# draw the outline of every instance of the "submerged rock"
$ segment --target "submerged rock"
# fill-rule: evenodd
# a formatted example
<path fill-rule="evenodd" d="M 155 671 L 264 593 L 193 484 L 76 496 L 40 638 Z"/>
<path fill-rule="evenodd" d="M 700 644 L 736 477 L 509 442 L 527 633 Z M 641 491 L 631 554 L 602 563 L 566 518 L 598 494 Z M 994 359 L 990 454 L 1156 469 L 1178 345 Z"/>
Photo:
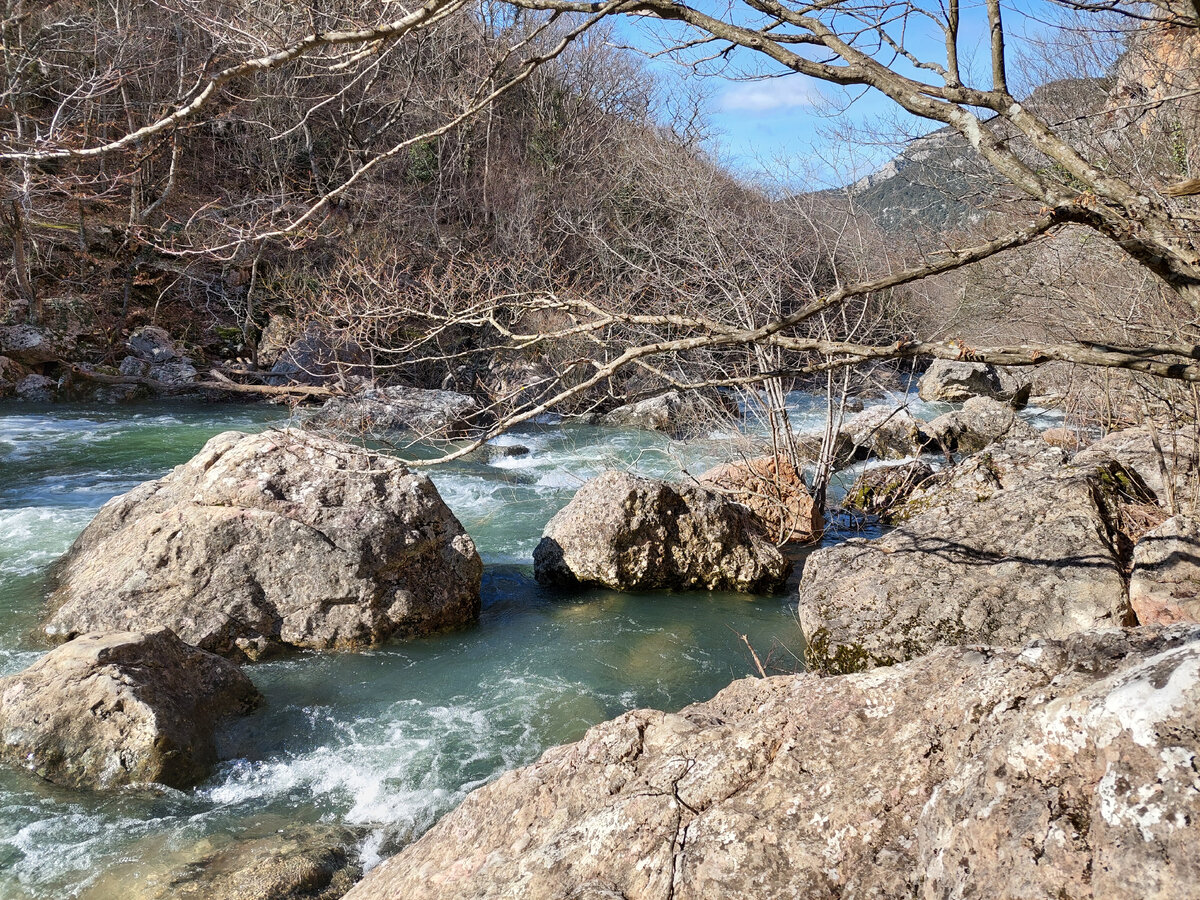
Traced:
<path fill-rule="evenodd" d="M 533 555 L 536 580 L 550 584 L 598 584 L 618 590 L 701 589 L 763 593 L 781 589 L 791 568 L 749 509 L 702 488 L 637 477 L 610 470 L 586 483 L 569 503 L 550 520 Z"/>
<path fill-rule="evenodd" d="M 249 435 L 229 431 L 212 439 L 192 461 L 107 503 L 72 546 L 60 565 L 45 633 L 56 640 L 93 630 L 168 626 L 188 642 L 223 655 L 254 658 L 285 648 L 335 649 L 374 645 L 394 635 L 411 636 L 469 623 L 478 618 L 482 565 L 474 544 L 426 477 L 409 472 L 395 459 L 332 440 L 292 430 Z"/>
<path fill-rule="evenodd" d="M 1098 632 L 1011 649 L 951 648 L 894 668 L 845 677 L 791 676 L 737 681 L 711 700 L 672 714 L 640 709 L 590 729 L 581 741 L 547 751 L 537 762 L 478 789 L 420 839 L 368 874 L 346 900 L 488 897 L 763 900 L 942 897 L 1193 897 L 1200 869 L 1200 800 L 1194 763 L 1200 753 L 1200 628 Z"/>
<path fill-rule="evenodd" d="M 1177 622 L 1200 623 L 1200 521 L 1184 516 L 1175 516 L 1144 534 L 1134 547 L 1132 571 L 1129 586 L 1130 602 L 1140 624 L 1172 624 Z"/>
<path fill-rule="evenodd" d="M 933 361 L 926 372 L 918 381 L 918 394 L 921 399 L 928 402 L 938 402 L 961 403 L 978 396 L 995 398 L 1001 396 L 1003 392 L 1000 378 L 995 368 L 989 364 L 954 361 L 937 359 Z"/>
<path fill-rule="evenodd" d="M 395 386 L 384 388 L 374 388 L 350 397 L 330 399 L 314 418 L 318 423 L 357 433 L 407 432 L 419 437 L 455 437 L 467 435 L 487 423 L 489 417 L 474 398 L 451 391 L 418 389 L 404 386 Z"/>
<path fill-rule="evenodd" d="M 24 671 L 0 680 L 0 757 L 53 782 L 74 787 L 106 788 L 149 781 L 184 788 L 203 778 L 217 759 L 213 730 L 221 717 L 249 712 L 261 698 L 251 681 L 233 663 L 184 643 L 167 628 L 149 632 L 87 633 L 53 650 Z"/>
<path fill-rule="evenodd" d="M 715 466 L 702 474 L 699 479 L 699 484 L 749 508 L 761 522 L 768 536 L 778 543 L 794 542 L 805 543 L 819 539 L 824 530 L 824 518 L 808 491 L 801 472 L 780 457 L 769 456 Z"/>
<path fill-rule="evenodd" d="M 1040 454 L 980 454 L 934 481 L 900 508 L 901 525 L 876 540 L 855 539 L 813 553 L 807 560 L 800 586 L 798 615 L 816 665 L 839 673 L 909 659 L 948 644 L 975 643 L 1017 645 L 1037 636 L 1054 638 L 1101 625 L 1120 625 L 1130 618 L 1121 549 L 1115 542 L 1120 504 L 1144 502 L 1149 495 L 1136 479 L 1115 463 L 1089 467 L 1059 465 L 1062 453 L 1035 439 L 1017 449 L 1040 447 Z"/>
<path fill-rule="evenodd" d="M 935 471 L 926 463 L 918 459 L 897 465 L 880 466 L 866 470 L 860 474 L 847 494 L 844 503 L 846 507 L 886 519 L 892 510 L 906 500 L 917 489 L 933 477 Z"/>
<path fill-rule="evenodd" d="M 334 825 L 286 825 L 272 834 L 247 838 L 204 840 L 180 855 L 192 858 L 162 871 L 147 871 L 147 860 L 142 860 L 132 872 L 119 867 L 104 874 L 82 894 L 80 900 L 339 900 L 362 875 L 356 848 L 359 837 L 352 829 Z M 161 851 L 154 851 L 152 859 L 161 858 Z"/>

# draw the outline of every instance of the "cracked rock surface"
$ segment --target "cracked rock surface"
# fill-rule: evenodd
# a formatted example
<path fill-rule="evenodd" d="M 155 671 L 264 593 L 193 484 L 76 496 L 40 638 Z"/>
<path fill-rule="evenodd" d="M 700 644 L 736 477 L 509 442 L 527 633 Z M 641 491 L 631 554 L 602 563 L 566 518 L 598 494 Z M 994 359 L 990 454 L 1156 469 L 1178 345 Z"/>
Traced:
<path fill-rule="evenodd" d="M 366 876 L 346 899 L 563 897 L 638 900 L 965 897 L 1191 897 L 1200 878 L 1200 626 L 1167 629 L 1102 630 L 1033 643 L 1023 649 L 949 648 L 892 668 L 829 679 L 802 675 L 737 681 L 711 700 L 672 714 L 639 709 L 589 730 L 581 742 L 548 750 L 539 761 L 476 791 L 419 840 Z"/>
<path fill-rule="evenodd" d="M 249 712 L 260 700 L 259 692 L 237 666 L 226 660 L 183 643 L 168 628 L 144 633 L 121 632 L 83 635 L 49 652 L 26 670 L 0 680 L 0 758 L 51 781 L 74 787 L 106 788 L 153 781 L 182 789 L 203 778 L 217 758 L 213 732 L 219 718 Z"/>
<path fill-rule="evenodd" d="M 566 506 L 550 520 L 534 553 L 535 574 L 539 582 L 558 585 L 599 584 L 618 590 L 701 589 L 767 593 L 782 588 L 791 568 L 749 508 L 703 488 L 632 476 L 622 472 L 607 471 L 586 483 Z"/>
<path fill-rule="evenodd" d="M 482 565 L 474 544 L 426 477 L 409 472 L 396 459 L 295 430 L 252 435 L 229 431 L 211 439 L 192 461 L 105 504 L 60 562 L 45 635 L 60 640 L 88 631 L 168 627 L 190 644 L 233 658 L 255 658 L 286 648 L 337 649 L 374 645 L 393 635 L 410 636 L 474 622 L 479 612 Z"/>

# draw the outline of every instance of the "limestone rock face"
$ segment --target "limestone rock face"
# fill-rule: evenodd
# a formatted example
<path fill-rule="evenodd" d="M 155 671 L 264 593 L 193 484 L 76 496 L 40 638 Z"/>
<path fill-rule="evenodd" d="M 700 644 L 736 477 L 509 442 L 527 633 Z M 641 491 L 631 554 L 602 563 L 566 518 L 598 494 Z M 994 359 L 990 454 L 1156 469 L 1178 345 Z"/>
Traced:
<path fill-rule="evenodd" d="M 639 709 L 593 728 L 576 744 L 550 749 L 538 761 L 480 788 L 415 843 L 367 875 L 346 900 L 556 897 L 639 900 L 832 900 L 849 897 L 1152 897 L 1158 900 L 1193 897 L 1200 874 L 1200 798 L 1193 764 L 1200 751 L 1200 628 L 1101 632 L 1033 643 L 1023 650 L 950 648 L 893 668 L 844 677 L 791 676 L 737 681 L 711 700 L 672 714 Z"/>
<path fill-rule="evenodd" d="M 904 502 L 916 489 L 933 477 L 935 471 L 926 463 L 918 459 L 897 465 L 880 466 L 866 470 L 858 477 L 846 496 L 845 506 L 886 519 L 893 508 Z"/>
<path fill-rule="evenodd" d="M 881 459 L 902 459 L 920 452 L 919 429 L 924 423 L 914 417 L 904 408 L 882 404 L 870 406 L 846 421 L 843 429 L 850 437 L 855 447 L 860 449 L 860 456 L 873 455 Z"/>
<path fill-rule="evenodd" d="M 968 454 L 976 452 L 998 441 L 1010 439 L 1027 440 L 1036 436 L 1037 432 L 1019 416 L 1011 404 L 984 397 L 974 397 L 966 401 L 962 409 L 942 415 L 925 425 L 921 430 L 926 439 L 944 450 Z"/>
<path fill-rule="evenodd" d="M 1113 539 L 1119 503 L 1144 501 L 1147 496 L 1116 462 L 1094 467 L 1061 466 L 1062 452 L 1035 438 L 1018 449 L 1041 447 L 1039 455 L 1012 454 L 1007 447 L 973 457 L 913 495 L 898 511 L 903 520 L 897 528 L 876 540 L 855 539 L 814 552 L 807 560 L 799 590 L 799 618 L 816 665 L 838 673 L 913 658 L 941 645 L 977 642 L 1015 646 L 1037 636 L 1057 638 L 1091 627 L 1123 624 L 1129 617 L 1123 565 Z M 1126 487 L 1138 496 L 1125 498 Z"/>
<path fill-rule="evenodd" d="M 793 542 L 807 543 L 820 538 L 824 530 L 824 519 L 808 491 L 801 472 L 779 457 L 769 456 L 715 466 L 701 475 L 699 481 L 701 485 L 749 508 L 761 522 L 768 536 L 778 543 Z"/>
<path fill-rule="evenodd" d="M 482 565 L 473 543 L 426 477 L 409 472 L 395 459 L 297 430 L 248 435 L 230 431 L 213 438 L 192 461 L 107 503 L 61 561 L 45 634 L 61 640 L 86 631 L 168 626 L 189 643 L 226 656 L 254 658 L 285 648 L 331 649 L 369 646 L 394 635 L 409 636 L 469 623 L 477 619 Z"/>
<path fill-rule="evenodd" d="M 408 432 L 416 436 L 455 437 L 469 434 L 487 421 L 487 415 L 474 398 L 451 391 L 418 389 L 404 386 L 373 388 L 351 397 L 337 397 L 326 402 L 315 418 L 320 424 L 361 433 Z"/>
<path fill-rule="evenodd" d="M 618 590 L 701 589 L 764 593 L 781 589 L 791 568 L 749 509 L 702 488 L 637 477 L 610 470 L 584 484 L 569 504 L 551 519 L 534 554 L 535 577 L 542 583 L 568 585 L 577 583 L 602 585 Z"/>
<path fill-rule="evenodd" d="M 918 392 L 921 399 L 930 402 L 940 402 L 960 403 L 977 396 L 996 398 L 1002 394 L 1002 385 L 996 369 L 989 364 L 941 360 L 934 361 L 918 382 Z"/>
<path fill-rule="evenodd" d="M 1178 622 L 1200 623 L 1200 521 L 1184 516 L 1175 516 L 1145 534 L 1134 547 L 1132 572 L 1129 585 L 1130 603 L 1141 624 L 1170 624 Z"/>
<path fill-rule="evenodd" d="M 23 672 L 0 680 L 0 757 L 53 782 L 74 787 L 106 788 L 149 781 L 185 788 L 205 776 L 217 757 L 212 730 L 221 717 L 250 711 L 261 698 L 251 682 L 233 663 L 181 642 L 169 629 L 146 632 L 87 633 L 51 651 Z"/>

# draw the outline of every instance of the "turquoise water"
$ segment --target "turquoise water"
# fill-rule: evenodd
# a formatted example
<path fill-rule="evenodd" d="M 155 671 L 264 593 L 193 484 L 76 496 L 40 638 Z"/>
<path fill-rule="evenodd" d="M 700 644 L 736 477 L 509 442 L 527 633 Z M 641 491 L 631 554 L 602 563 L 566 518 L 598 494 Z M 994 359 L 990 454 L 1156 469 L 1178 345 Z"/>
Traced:
<path fill-rule="evenodd" d="M 674 709 L 708 697 L 752 667 L 740 633 L 779 670 L 795 671 L 802 646 L 790 593 L 777 598 L 711 594 L 620 594 L 601 590 L 565 595 L 541 589 L 532 579 L 530 556 L 546 521 L 587 478 L 608 467 L 632 468 L 643 474 L 678 477 L 730 456 L 734 436 L 717 434 L 682 446 L 650 433 L 544 425 L 500 438 L 530 448 L 526 456 L 461 462 L 429 471 L 442 494 L 476 541 L 485 562 L 482 621 L 471 629 L 360 653 L 304 654 L 246 668 L 268 701 L 256 715 L 233 724 L 221 736 L 224 764 L 194 790 L 95 794 L 60 789 L 18 771 L 0 770 L 0 899 L 79 897 L 110 871 L 131 879 L 171 863 L 199 841 L 268 831 L 282 822 L 343 822 L 359 828 L 368 863 L 390 853 L 454 806 L 466 792 L 514 766 L 530 762 L 549 746 L 576 739 L 591 725 L 638 706 Z M 42 614 L 44 573 L 107 499 L 190 458 L 210 436 L 230 428 L 254 430 L 281 423 L 283 413 L 269 406 L 138 406 L 134 409 L 0 406 L 0 675 L 18 671 L 45 652 L 27 639 Z"/>

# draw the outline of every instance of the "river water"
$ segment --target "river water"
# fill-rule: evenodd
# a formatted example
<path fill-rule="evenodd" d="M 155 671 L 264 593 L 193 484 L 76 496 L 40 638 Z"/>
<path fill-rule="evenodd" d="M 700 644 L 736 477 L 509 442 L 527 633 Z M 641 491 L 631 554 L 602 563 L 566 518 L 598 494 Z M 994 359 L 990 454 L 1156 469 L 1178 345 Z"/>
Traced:
<path fill-rule="evenodd" d="M 547 424 L 504 436 L 498 442 L 524 445 L 530 453 L 482 462 L 459 462 L 429 471 L 440 492 L 477 543 L 485 564 L 481 622 L 471 629 L 357 653 L 304 654 L 246 667 L 267 701 L 257 713 L 228 727 L 220 736 L 224 762 L 210 779 L 187 792 L 131 790 L 92 794 L 55 787 L 21 772 L 0 768 L 0 899 L 79 897 L 112 871 L 133 879 L 187 857 L 198 843 L 268 833 L 284 822 L 338 822 L 361 828 L 363 856 L 370 865 L 428 827 L 467 793 L 507 769 L 529 763 L 549 746 L 579 738 L 587 727 L 638 706 L 672 710 L 707 697 L 753 669 L 741 633 L 773 668 L 797 670 L 803 642 L 795 620 L 793 589 L 778 598 L 704 593 L 623 594 L 602 590 L 566 595 L 541 589 L 532 578 L 531 553 L 546 522 L 585 479 L 607 468 L 629 468 L 641 474 L 672 478 L 729 457 L 731 437 L 718 434 L 679 445 L 653 433 Z M 209 437 L 227 429 L 256 430 L 281 424 L 284 413 L 270 406 L 183 405 L 125 408 L 0 406 L 0 676 L 23 669 L 45 651 L 28 639 L 43 613 L 45 572 L 106 500 L 191 458 Z M 799 398 L 794 414 L 799 427 L 819 425 L 817 398 Z"/>

